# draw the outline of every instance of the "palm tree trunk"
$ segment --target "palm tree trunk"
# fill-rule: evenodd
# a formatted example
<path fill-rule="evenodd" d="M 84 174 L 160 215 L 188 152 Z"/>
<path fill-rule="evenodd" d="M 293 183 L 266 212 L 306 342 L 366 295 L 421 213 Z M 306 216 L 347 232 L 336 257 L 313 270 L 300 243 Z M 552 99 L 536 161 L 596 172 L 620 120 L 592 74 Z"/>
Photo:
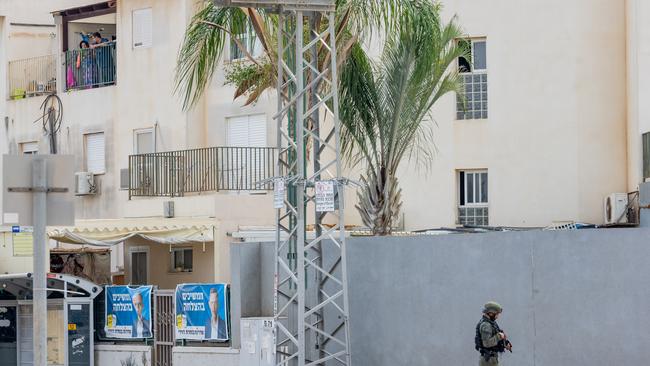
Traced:
<path fill-rule="evenodd" d="M 380 236 L 390 235 L 395 222 L 397 220 L 401 207 L 401 188 L 399 188 L 398 181 L 394 174 L 387 173 L 383 168 L 380 173 L 369 171 L 365 176 L 361 176 L 362 187 L 357 193 L 359 203 L 355 206 L 360 214 L 364 224 L 371 229 L 373 235 Z"/>

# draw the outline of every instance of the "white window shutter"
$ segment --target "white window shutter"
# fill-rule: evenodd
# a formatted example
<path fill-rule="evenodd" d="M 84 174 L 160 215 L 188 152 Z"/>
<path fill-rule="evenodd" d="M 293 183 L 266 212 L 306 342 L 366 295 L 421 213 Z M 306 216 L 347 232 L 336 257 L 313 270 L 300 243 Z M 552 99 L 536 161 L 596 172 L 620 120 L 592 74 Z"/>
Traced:
<path fill-rule="evenodd" d="M 86 152 L 86 170 L 94 174 L 101 174 L 105 173 L 105 140 L 104 133 L 95 133 L 91 134 L 87 134 L 85 144 Z"/>
<path fill-rule="evenodd" d="M 233 117 L 228 119 L 227 128 L 228 128 L 227 135 L 227 142 L 228 146 L 237 147 L 244 147 L 248 146 L 248 116 L 242 116 L 238 117 Z"/>
<path fill-rule="evenodd" d="M 249 117 L 248 146 L 255 147 L 267 147 L 266 122 L 266 114 L 250 115 Z"/>
<path fill-rule="evenodd" d="M 147 8 L 143 9 L 137 9 L 132 12 L 132 26 L 133 48 L 142 48 L 151 47 L 153 43 L 153 19 L 152 8 Z"/>

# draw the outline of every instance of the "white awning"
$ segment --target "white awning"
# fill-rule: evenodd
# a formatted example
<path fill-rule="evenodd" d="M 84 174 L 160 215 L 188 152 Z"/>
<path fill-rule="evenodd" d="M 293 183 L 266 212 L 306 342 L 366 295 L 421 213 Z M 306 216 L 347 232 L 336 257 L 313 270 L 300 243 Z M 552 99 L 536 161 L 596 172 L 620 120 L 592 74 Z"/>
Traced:
<path fill-rule="evenodd" d="M 160 244 L 203 244 L 213 242 L 214 238 L 214 230 L 217 224 L 216 219 L 204 218 L 165 219 L 161 218 L 136 218 L 134 219 L 106 220 L 79 220 L 74 227 L 68 227 L 50 228 L 48 235 L 50 239 L 65 243 L 100 246 L 113 246 L 131 238 L 138 237 Z"/>

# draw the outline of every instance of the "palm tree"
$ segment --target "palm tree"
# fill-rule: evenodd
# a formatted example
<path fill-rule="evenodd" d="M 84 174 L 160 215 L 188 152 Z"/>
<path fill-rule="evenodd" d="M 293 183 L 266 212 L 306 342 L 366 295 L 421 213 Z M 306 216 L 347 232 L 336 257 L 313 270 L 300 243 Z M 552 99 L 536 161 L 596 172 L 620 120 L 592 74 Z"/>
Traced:
<path fill-rule="evenodd" d="M 343 150 L 350 163 L 363 165 L 365 172 L 361 177 L 361 187 L 357 194 L 358 198 L 357 208 L 365 225 L 369 227 L 375 235 L 386 235 L 390 233 L 402 206 L 401 191 L 398 184 L 397 171 L 404 158 L 416 158 L 420 164 L 425 164 L 433 158 L 434 150 L 431 109 L 442 96 L 450 92 L 458 92 L 462 97 L 462 84 L 457 72 L 450 67 L 459 57 L 468 57 L 467 48 L 457 42 L 463 35 L 454 18 L 445 25 L 440 18 L 440 5 L 420 8 L 400 24 L 398 31 L 388 35 L 379 62 L 375 65 L 356 44 L 341 72 L 340 83 L 341 104 L 340 117 L 343 128 Z"/>
<path fill-rule="evenodd" d="M 189 108 L 196 104 L 203 94 L 220 62 L 228 39 L 232 40 L 248 62 L 235 64 L 227 70 L 226 77 L 227 81 L 236 87 L 234 98 L 247 95 L 246 105 L 255 102 L 265 90 L 272 89 L 276 86 L 276 32 L 278 17 L 261 9 L 220 7 L 216 6 L 212 0 L 204 0 L 199 4 L 200 8 L 189 24 L 177 59 L 176 82 L 176 90 L 182 96 L 184 109 Z M 371 36 L 373 32 L 390 32 L 397 28 L 404 14 L 412 13 L 420 8 L 431 6 L 431 0 L 336 0 L 337 35 L 338 47 L 337 61 L 342 64 L 352 48 Z M 237 36 L 249 31 L 249 26 L 262 46 L 263 55 L 255 58 Z M 326 20 L 322 18 L 319 22 L 323 31 L 327 26 Z M 320 53 L 325 54 L 327 50 L 321 48 Z"/>

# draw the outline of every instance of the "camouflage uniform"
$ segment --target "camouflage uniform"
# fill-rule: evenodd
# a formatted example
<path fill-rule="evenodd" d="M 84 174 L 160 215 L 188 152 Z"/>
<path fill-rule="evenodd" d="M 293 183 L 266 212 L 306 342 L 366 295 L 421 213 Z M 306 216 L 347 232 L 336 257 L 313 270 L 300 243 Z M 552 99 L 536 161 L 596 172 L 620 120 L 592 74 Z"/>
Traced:
<path fill-rule="evenodd" d="M 475 348 L 481 353 L 479 361 L 479 366 L 490 366 L 499 365 L 498 358 L 498 354 L 504 351 L 505 342 L 499 339 L 498 335 L 501 331 L 497 323 L 486 314 L 490 312 L 497 313 L 502 313 L 502 306 L 495 302 L 489 302 L 485 304 L 483 311 L 483 317 L 477 325 L 476 330 Z"/>
<path fill-rule="evenodd" d="M 488 348 L 496 348 L 500 340 L 497 334 L 499 329 L 493 325 L 491 320 L 489 320 L 485 315 L 484 318 L 481 322 L 479 328 L 480 335 L 483 347 Z M 489 352 L 485 354 L 480 356 L 479 366 L 491 366 L 499 364 L 498 359 L 498 352 L 494 351 L 495 352 Z"/>

